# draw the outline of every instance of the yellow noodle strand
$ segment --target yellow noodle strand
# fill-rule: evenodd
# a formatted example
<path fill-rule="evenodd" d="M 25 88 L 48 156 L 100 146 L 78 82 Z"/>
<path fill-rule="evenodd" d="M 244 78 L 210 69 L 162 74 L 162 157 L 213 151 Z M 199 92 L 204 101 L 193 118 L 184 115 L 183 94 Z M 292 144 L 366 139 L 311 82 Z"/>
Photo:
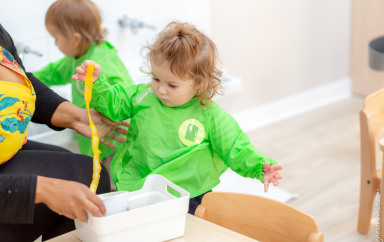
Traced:
<path fill-rule="evenodd" d="M 89 64 L 87 68 L 86 78 L 85 85 L 85 91 L 84 95 L 86 104 L 86 106 L 88 113 L 89 120 L 92 137 L 92 150 L 94 155 L 93 158 L 93 171 L 92 182 L 90 186 L 91 191 L 96 192 L 99 183 L 101 167 L 99 157 L 101 152 L 98 148 L 99 143 L 99 139 L 97 134 L 97 130 L 92 120 L 90 113 L 90 109 L 89 104 L 91 100 L 92 95 L 93 81 L 93 72 L 95 67 L 93 64 Z"/>

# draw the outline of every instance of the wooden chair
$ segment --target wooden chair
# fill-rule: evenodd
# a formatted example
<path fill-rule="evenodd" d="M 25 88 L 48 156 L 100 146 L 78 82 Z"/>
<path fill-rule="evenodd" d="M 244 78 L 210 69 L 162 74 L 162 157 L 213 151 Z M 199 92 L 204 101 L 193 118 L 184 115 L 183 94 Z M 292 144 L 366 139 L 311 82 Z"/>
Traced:
<path fill-rule="evenodd" d="M 369 232 L 375 196 L 380 187 L 381 179 L 381 173 L 382 155 L 379 146 L 379 140 L 384 137 L 384 89 L 381 89 L 367 96 L 364 101 L 363 108 L 360 112 L 360 128 L 361 150 L 361 171 L 360 192 L 360 196 L 358 220 L 357 230 L 361 233 L 366 234 Z"/>
<path fill-rule="evenodd" d="M 264 242 L 274 241 L 295 242 L 305 241 L 316 242 L 320 242 L 324 241 L 324 237 L 323 233 L 319 232 L 317 223 L 313 217 L 289 205 L 282 202 L 259 196 L 248 194 L 225 192 L 210 192 L 203 196 L 202 203 L 196 210 L 195 215 L 196 216 L 209 221 L 257 240 Z"/>

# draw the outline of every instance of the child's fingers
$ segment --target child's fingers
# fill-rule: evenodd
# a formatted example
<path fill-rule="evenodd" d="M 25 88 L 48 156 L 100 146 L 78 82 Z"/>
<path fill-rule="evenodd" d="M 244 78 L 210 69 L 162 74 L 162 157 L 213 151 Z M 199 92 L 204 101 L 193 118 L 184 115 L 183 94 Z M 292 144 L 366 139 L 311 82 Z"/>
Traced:
<path fill-rule="evenodd" d="M 91 60 L 86 60 L 86 62 L 85 60 L 81 66 L 81 69 L 82 67 L 85 71 L 85 73 L 88 67 L 88 65 L 93 64 L 95 67 L 94 71 L 97 72 L 99 71 L 101 67 L 100 66 L 100 65 Z"/>
<path fill-rule="evenodd" d="M 86 68 L 84 69 L 83 65 L 80 67 L 76 67 L 76 71 L 78 74 L 79 75 L 86 75 L 87 69 Z"/>
<path fill-rule="evenodd" d="M 276 179 L 281 179 L 284 177 L 279 173 L 277 171 L 277 174 L 275 176 Z"/>
<path fill-rule="evenodd" d="M 264 164 L 263 171 L 268 171 L 271 167 L 271 165 L 267 162 Z"/>
<path fill-rule="evenodd" d="M 283 169 L 282 165 L 273 165 L 272 168 L 274 171 L 282 170 Z"/>
<path fill-rule="evenodd" d="M 85 82 L 85 76 L 83 75 L 76 74 L 72 76 L 72 80 L 77 81 L 78 80 L 84 82 Z"/>
<path fill-rule="evenodd" d="M 72 76 L 72 80 L 76 81 L 77 79 L 78 81 L 78 75 L 76 74 Z"/>
<path fill-rule="evenodd" d="M 267 192 L 268 192 L 269 185 L 269 181 L 264 181 L 264 191 Z"/>
<path fill-rule="evenodd" d="M 93 61 L 89 60 L 85 60 L 81 66 L 83 68 L 86 70 L 89 64 L 95 64 Z"/>
<path fill-rule="evenodd" d="M 269 177 L 265 180 L 268 181 L 270 183 L 274 183 L 277 179 L 273 177 Z"/>
<path fill-rule="evenodd" d="M 77 73 L 72 76 L 73 81 L 74 80 L 78 80 L 85 81 L 86 74 L 86 70 L 84 70 L 80 67 L 76 67 L 76 71 Z"/>

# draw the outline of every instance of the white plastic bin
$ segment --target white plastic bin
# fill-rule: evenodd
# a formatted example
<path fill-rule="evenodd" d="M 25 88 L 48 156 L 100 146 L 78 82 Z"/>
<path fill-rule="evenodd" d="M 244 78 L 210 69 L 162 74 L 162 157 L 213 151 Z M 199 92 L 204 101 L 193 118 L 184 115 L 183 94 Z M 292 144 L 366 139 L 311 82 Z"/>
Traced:
<path fill-rule="evenodd" d="M 88 221 L 84 223 L 75 218 L 75 225 L 79 239 L 85 242 L 103 242 L 136 241 L 163 241 L 179 237 L 184 235 L 186 214 L 188 210 L 190 193 L 159 175 L 149 175 L 146 180 L 142 189 L 132 192 L 118 191 L 99 195 L 104 202 L 107 210 L 107 215 L 103 217 L 94 217 L 90 214 Z"/>

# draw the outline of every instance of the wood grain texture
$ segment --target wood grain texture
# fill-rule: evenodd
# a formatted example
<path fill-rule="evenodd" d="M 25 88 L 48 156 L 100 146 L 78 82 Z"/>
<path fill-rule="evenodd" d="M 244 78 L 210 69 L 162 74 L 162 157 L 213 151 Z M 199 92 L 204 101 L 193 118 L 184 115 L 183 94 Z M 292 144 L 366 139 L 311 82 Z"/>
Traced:
<path fill-rule="evenodd" d="M 206 220 L 260 241 L 267 242 L 295 242 L 299 241 L 306 242 L 324 242 L 323 234 L 319 231 L 317 222 L 312 216 L 297 209 L 288 204 L 264 197 L 249 194 L 226 192 L 211 192 L 204 195 L 201 205 L 198 206 L 195 215 Z"/>

